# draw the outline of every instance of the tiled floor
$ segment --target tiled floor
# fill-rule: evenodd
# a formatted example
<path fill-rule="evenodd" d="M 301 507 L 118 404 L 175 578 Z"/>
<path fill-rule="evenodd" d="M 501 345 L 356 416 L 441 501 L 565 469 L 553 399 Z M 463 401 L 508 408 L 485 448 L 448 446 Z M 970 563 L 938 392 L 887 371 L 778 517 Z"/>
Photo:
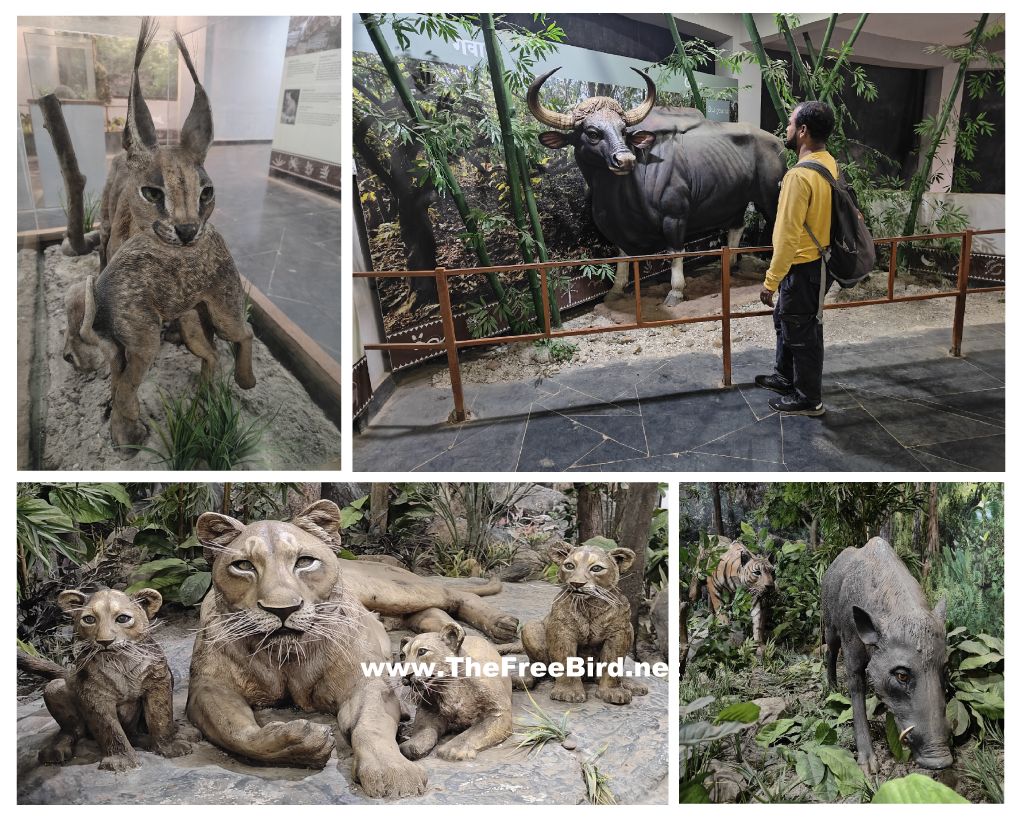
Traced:
<path fill-rule="evenodd" d="M 908 339 L 889 339 L 861 345 L 826 345 L 825 400 L 828 411 L 822 418 L 781 417 L 766 406 L 773 395 L 753 386 L 753 377 L 773 361 L 770 351 L 749 351 L 734 356 L 733 389 L 717 389 L 722 369 L 717 355 L 688 353 L 672 358 L 566 372 L 553 377 L 510 384 L 465 385 L 465 396 L 473 420 L 458 426 L 443 422 L 453 407 L 450 392 L 417 381 L 401 385 L 374 418 L 367 431 L 354 437 L 354 470 L 498 471 L 1003 471 L 1005 443 L 1004 326 L 968 326 L 960 359 L 948 356 L 949 331 L 939 329 Z"/>
<path fill-rule="evenodd" d="M 212 146 L 204 166 L 216 187 L 216 207 L 211 222 L 226 239 L 240 272 L 336 360 L 340 361 L 340 276 L 341 211 L 339 201 L 268 175 L 270 144 Z M 38 211 L 40 227 L 65 224 L 62 210 Z M 37 227 L 31 212 L 19 212 L 19 231 Z"/>

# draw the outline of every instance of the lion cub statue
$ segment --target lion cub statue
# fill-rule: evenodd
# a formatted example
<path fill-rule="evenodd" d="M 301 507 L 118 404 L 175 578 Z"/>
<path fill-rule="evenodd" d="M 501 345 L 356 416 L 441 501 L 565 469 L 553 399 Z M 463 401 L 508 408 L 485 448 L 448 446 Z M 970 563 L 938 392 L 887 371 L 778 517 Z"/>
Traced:
<path fill-rule="evenodd" d="M 549 557 L 557 566 L 560 591 L 553 602 L 549 613 L 543 620 L 525 623 L 522 632 L 522 646 L 532 662 L 565 664 L 568 657 L 581 657 L 607 663 L 623 660 L 631 650 L 634 638 L 629 603 L 617 587 L 621 573 L 632 567 L 636 554 L 628 548 L 618 547 L 608 550 L 593 544 L 574 547 L 564 543 L 549 550 Z M 649 691 L 645 685 L 610 675 L 606 670 L 599 676 L 597 696 L 610 704 L 629 704 L 634 694 L 643 695 Z M 550 696 L 553 700 L 580 703 L 587 699 L 581 676 L 556 676 Z"/>
<path fill-rule="evenodd" d="M 474 759 L 479 751 L 495 746 L 509 737 L 512 732 L 512 684 L 510 676 L 467 675 L 466 665 L 470 661 L 484 665 L 500 666 L 501 658 L 494 646 L 484 638 L 466 635 L 465 630 L 457 623 L 448 623 L 438 632 L 423 633 L 403 640 L 400 655 L 401 661 L 422 667 L 421 671 L 412 671 L 405 679 L 417 699 L 416 713 L 406 741 L 400 745 L 401 752 L 411 760 L 420 759 L 436 747 L 439 758 L 454 761 Z M 463 731 L 439 746 L 438 741 L 449 731 Z M 448 660 L 456 657 L 462 659 L 456 672 Z M 433 666 L 429 673 L 423 672 L 429 666 Z"/>
<path fill-rule="evenodd" d="M 154 751 L 166 757 L 177 757 L 191 753 L 191 743 L 180 736 L 172 715 L 173 677 L 162 649 L 150 635 L 150 621 L 163 603 L 159 592 L 147 588 L 130 595 L 117 590 L 103 589 L 89 596 L 77 590 L 65 590 L 56 598 L 61 609 L 72 618 L 81 649 L 70 669 L 24 654 L 19 654 L 19 668 L 51 679 L 44 691 L 45 706 L 61 728 L 57 735 L 38 755 L 43 764 L 62 764 L 73 758 L 76 741 L 89 736 L 95 739 L 103 755 L 98 768 L 117 772 L 140 767 L 131 740 L 146 728 Z"/>

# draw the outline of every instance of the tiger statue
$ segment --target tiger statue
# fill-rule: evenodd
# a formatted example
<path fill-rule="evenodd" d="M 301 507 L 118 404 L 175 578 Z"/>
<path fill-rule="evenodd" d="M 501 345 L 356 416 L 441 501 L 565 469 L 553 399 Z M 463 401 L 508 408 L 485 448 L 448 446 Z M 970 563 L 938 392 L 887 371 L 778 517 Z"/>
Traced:
<path fill-rule="evenodd" d="M 740 542 L 736 541 L 731 544 L 722 556 L 714 573 L 706 579 L 706 583 L 710 606 L 719 624 L 728 624 L 728 616 L 722 608 L 722 596 L 726 591 L 733 595 L 741 587 L 750 593 L 752 600 L 753 635 L 759 656 L 763 654 L 766 639 L 768 615 L 767 598 L 775 590 L 774 567 L 768 558 L 753 554 Z"/>

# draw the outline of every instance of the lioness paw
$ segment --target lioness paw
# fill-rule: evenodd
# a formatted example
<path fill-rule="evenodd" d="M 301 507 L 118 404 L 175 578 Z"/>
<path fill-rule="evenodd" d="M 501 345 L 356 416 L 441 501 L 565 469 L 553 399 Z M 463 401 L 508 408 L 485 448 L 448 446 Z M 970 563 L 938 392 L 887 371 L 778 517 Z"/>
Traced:
<path fill-rule="evenodd" d="M 598 697 L 609 704 L 629 704 L 632 700 L 632 693 L 629 689 L 622 687 L 611 687 L 607 688 L 598 688 L 597 693 Z"/>
<path fill-rule="evenodd" d="M 550 698 L 553 700 L 574 703 L 583 703 L 586 699 L 586 693 L 582 683 L 575 683 L 567 685 L 557 682 L 551 690 Z"/>
<path fill-rule="evenodd" d="M 516 640 L 518 636 L 519 622 L 516 618 L 509 616 L 502 616 L 497 619 L 492 627 L 492 635 L 494 639 L 503 642 L 508 642 Z"/>
<path fill-rule="evenodd" d="M 141 764 L 134 754 L 126 753 L 124 754 L 115 754 L 104 756 L 101 760 L 98 766 L 100 770 L 107 770 L 115 772 L 122 772 L 137 768 L 141 766 Z"/>
<path fill-rule="evenodd" d="M 425 756 L 432 748 L 433 743 L 417 737 L 413 737 L 400 745 L 399 749 L 403 756 L 410 760 L 417 760 Z"/>
<path fill-rule="evenodd" d="M 356 758 L 355 777 L 367 795 L 376 798 L 393 798 L 419 795 L 425 790 L 427 782 L 426 770 L 420 765 L 404 759 L 379 761 Z"/>
<path fill-rule="evenodd" d="M 39 762 L 43 764 L 62 764 L 73 758 L 74 752 L 74 745 L 70 740 L 64 739 L 60 739 L 40 750 L 38 757 Z"/>
<path fill-rule="evenodd" d="M 648 694 L 649 690 L 647 685 L 637 682 L 625 681 L 621 684 L 634 695 L 644 695 Z"/>
<path fill-rule="evenodd" d="M 441 758 L 450 761 L 462 761 L 475 759 L 477 755 L 477 750 L 473 746 L 466 743 L 462 743 L 456 740 L 452 740 L 443 744 L 437 748 L 437 755 Z"/>
<path fill-rule="evenodd" d="M 163 743 L 157 743 L 155 747 L 157 753 L 167 758 L 174 758 L 187 755 L 192 752 L 192 745 L 189 741 L 179 738 L 175 738 Z"/>

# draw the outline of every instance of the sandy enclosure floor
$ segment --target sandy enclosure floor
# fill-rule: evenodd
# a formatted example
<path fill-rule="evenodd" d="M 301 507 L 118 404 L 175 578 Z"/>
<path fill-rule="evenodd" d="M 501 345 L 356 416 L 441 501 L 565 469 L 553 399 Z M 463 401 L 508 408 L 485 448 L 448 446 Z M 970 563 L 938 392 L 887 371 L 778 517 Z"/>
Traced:
<path fill-rule="evenodd" d="M 722 350 L 720 322 L 702 323 L 570 337 L 562 341 L 579 346 L 570 362 L 555 362 L 532 343 L 516 343 L 480 352 L 460 351 L 462 381 L 472 383 L 514 382 L 534 376 L 542 377 L 581 368 L 646 358 L 660 359 L 686 352 L 713 352 Z M 827 311 L 825 315 L 826 359 L 830 347 L 889 338 L 907 340 L 916 332 L 937 328 L 952 328 L 954 299 L 944 298 Z M 722 309 L 717 275 L 709 271 L 687 277 L 687 301 L 669 310 L 661 304 L 669 288 L 667 282 L 643 287 L 641 293 L 645 321 L 716 314 Z M 596 304 L 586 313 L 565 321 L 563 328 L 609 327 L 635 323 L 635 297 L 631 287 L 620 300 Z M 775 332 L 770 316 L 732 320 L 732 352 L 775 347 Z M 964 340 L 970 340 L 969 326 L 1005 321 L 1005 296 L 1002 292 L 967 296 Z M 758 299 L 761 279 L 745 265 L 741 275 L 733 277 L 730 302 L 733 313 L 765 309 Z M 887 274 L 879 272 L 853 289 L 831 288 L 826 304 L 885 297 Z M 914 277 L 895 281 L 896 297 L 952 289 L 951 285 Z M 439 365 L 431 378 L 434 386 L 451 385 L 447 367 Z"/>
<path fill-rule="evenodd" d="M 92 373 L 78 373 L 62 356 L 66 324 L 64 294 L 73 283 L 98 272 L 98 255 L 68 259 L 54 246 L 44 251 L 42 276 L 46 329 L 36 337 L 46 346 L 36 365 L 45 376 L 40 391 L 45 404 L 43 425 L 45 440 L 41 467 L 45 470 L 84 470 L 153 469 L 162 467 L 159 458 L 145 451 L 135 455 L 113 448 L 106 412 L 110 388 L 109 367 L 105 364 Z M 249 391 L 235 388 L 245 423 L 257 418 L 271 420 L 264 434 L 260 450 L 245 469 L 314 469 L 340 466 L 340 432 L 310 397 L 299 381 L 256 339 L 253 346 L 253 366 L 258 384 Z M 162 397 L 179 397 L 196 389 L 201 362 L 182 346 L 164 342 L 156 362 L 150 369 L 139 391 L 143 419 L 151 429 L 145 446 L 156 449 L 160 442 L 152 421 L 165 419 Z M 233 359 L 229 344 L 218 340 L 219 369 L 231 374 Z M 18 255 L 36 255 L 34 251 L 22 250 Z"/>

